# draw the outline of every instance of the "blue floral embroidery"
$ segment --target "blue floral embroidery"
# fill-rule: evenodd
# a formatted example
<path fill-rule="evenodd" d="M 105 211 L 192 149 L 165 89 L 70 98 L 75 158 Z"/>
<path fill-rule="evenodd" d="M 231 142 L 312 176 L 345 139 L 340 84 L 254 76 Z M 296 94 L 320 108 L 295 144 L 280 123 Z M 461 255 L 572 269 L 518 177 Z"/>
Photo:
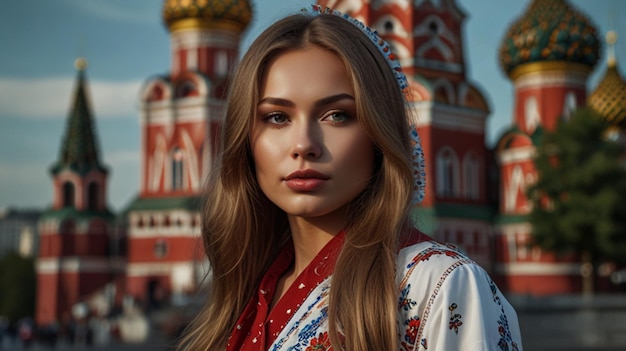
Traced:
<path fill-rule="evenodd" d="M 449 307 L 450 313 L 449 330 L 454 330 L 457 335 L 458 335 L 458 331 L 459 327 L 463 325 L 462 320 L 461 322 L 462 315 L 458 313 L 454 313 L 454 312 L 457 308 L 458 307 L 456 303 L 452 303 Z"/>
<path fill-rule="evenodd" d="M 417 336 L 421 322 L 420 318 L 416 313 L 417 311 L 405 313 L 414 310 L 418 303 L 409 297 L 409 293 L 411 289 L 411 284 L 407 284 L 401 291 L 398 300 L 398 310 L 402 316 L 408 317 L 408 319 L 400 320 L 400 324 L 399 329 L 402 333 L 401 338 L 401 350 L 404 351 L 413 350 L 417 339 Z"/>
<path fill-rule="evenodd" d="M 327 319 L 328 308 L 325 307 L 320 310 L 320 316 L 312 321 L 308 324 L 303 326 L 301 330 L 298 335 L 298 339 L 299 343 L 303 343 L 305 344 L 309 342 L 313 338 L 317 336 L 319 327 L 320 327 L 323 321 Z"/>
<path fill-rule="evenodd" d="M 417 302 L 413 301 L 412 299 L 408 298 L 408 294 L 411 287 L 410 283 L 401 291 L 399 298 L 398 304 L 398 308 L 399 310 L 403 309 L 404 311 L 408 311 L 410 310 L 417 305 Z"/>
<path fill-rule="evenodd" d="M 498 341 L 498 345 L 502 351 L 518 351 L 518 347 L 516 342 L 513 342 L 507 318 L 500 298 L 498 294 L 498 289 L 493 281 L 489 279 L 489 283 L 491 291 L 493 295 L 493 301 L 499 305 L 501 310 L 501 314 L 498 323 L 498 331 L 500 336 L 500 340 Z M 510 343 L 511 347 L 509 350 L 509 344 Z"/>

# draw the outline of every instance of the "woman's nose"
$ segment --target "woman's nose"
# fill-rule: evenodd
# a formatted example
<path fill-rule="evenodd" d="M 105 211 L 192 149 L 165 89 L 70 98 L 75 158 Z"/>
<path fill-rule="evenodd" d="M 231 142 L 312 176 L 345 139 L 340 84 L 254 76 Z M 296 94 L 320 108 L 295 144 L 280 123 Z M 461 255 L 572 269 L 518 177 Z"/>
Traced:
<path fill-rule="evenodd" d="M 302 123 L 294 126 L 293 130 L 291 156 L 295 159 L 299 158 L 308 159 L 315 159 L 320 157 L 322 153 L 321 136 L 319 129 L 311 123 Z"/>

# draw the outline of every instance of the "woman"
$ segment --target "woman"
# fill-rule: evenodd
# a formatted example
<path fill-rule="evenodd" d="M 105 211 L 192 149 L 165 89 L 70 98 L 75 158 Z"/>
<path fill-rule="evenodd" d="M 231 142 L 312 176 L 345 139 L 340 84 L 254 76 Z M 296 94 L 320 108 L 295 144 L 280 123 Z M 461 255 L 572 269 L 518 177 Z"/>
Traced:
<path fill-rule="evenodd" d="M 223 130 L 223 147 L 220 164 L 209 184 L 203 227 L 204 246 L 212 268 L 212 291 L 208 304 L 190 326 L 179 348 L 189 350 L 386 350 L 521 349 L 516 314 L 483 270 L 460 253 L 435 242 L 412 228 L 409 218 L 414 190 L 423 192 L 421 174 L 415 163 L 402 90 L 407 83 L 387 51 L 388 47 L 370 30 L 350 18 L 313 6 L 313 13 L 296 14 L 277 22 L 259 36 L 242 59 L 230 88 Z"/>

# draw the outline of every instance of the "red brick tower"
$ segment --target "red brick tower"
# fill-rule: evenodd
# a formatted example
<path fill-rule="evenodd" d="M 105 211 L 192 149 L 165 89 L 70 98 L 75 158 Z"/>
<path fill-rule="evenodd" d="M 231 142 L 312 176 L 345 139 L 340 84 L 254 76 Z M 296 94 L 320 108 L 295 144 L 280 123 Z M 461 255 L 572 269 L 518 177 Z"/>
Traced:
<path fill-rule="evenodd" d="M 127 278 L 126 292 L 150 307 L 172 299 L 176 302 L 197 286 L 200 276 L 204 273 L 202 245 L 199 235 L 200 213 L 199 197 L 205 175 L 210 170 L 219 145 L 219 132 L 223 117 L 226 81 L 238 58 L 238 49 L 241 34 L 251 20 L 251 8 L 248 0 L 191 0 L 187 1 L 165 0 L 163 8 L 163 20 L 170 34 L 172 61 L 170 73 L 149 79 L 141 90 L 141 168 L 140 193 L 125 211 L 127 246 Z"/>
<path fill-rule="evenodd" d="M 599 56 L 599 43 L 595 28 L 586 17 L 575 9 L 566 0 L 533 0 L 523 15 L 510 27 L 500 47 L 500 65 L 514 84 L 514 102 L 512 127 L 499 140 L 496 151 L 500 169 L 501 200 L 497 228 L 496 271 L 500 286 L 512 293 L 538 295 L 580 292 L 580 263 L 574 258 L 558 258 L 535 247 L 529 247 L 531 228 L 525 216 L 530 212 L 530 203 L 525 194 L 527 185 L 537 179 L 532 156 L 542 131 L 553 131 L 559 119 L 566 119 L 572 111 L 586 103 L 586 89 L 587 79 Z"/>
<path fill-rule="evenodd" d="M 85 73 L 86 61 L 80 58 L 75 61 L 78 74 L 73 104 L 70 111 L 58 161 L 50 168 L 54 186 L 54 195 L 52 207 L 43 214 L 39 221 L 40 241 L 40 250 L 36 265 L 38 285 L 35 321 L 40 325 L 64 319 L 70 316 L 71 310 L 76 303 L 83 302 L 92 294 L 105 287 L 112 279 L 115 269 L 110 258 L 110 249 L 111 221 L 113 217 L 106 206 L 107 184 L 107 169 L 100 161 L 96 138 L 96 132 L 88 97 Z"/>

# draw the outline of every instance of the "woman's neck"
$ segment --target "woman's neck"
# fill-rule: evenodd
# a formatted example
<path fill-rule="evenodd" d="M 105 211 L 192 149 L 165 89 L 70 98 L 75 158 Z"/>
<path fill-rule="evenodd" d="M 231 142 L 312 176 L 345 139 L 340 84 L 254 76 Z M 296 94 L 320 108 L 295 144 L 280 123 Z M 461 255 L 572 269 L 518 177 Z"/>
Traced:
<path fill-rule="evenodd" d="M 282 275 L 277 283 L 276 291 L 269 308 L 273 308 L 286 292 L 296 279 L 306 268 L 325 246 L 345 226 L 343 216 L 340 218 L 309 219 L 295 216 L 288 216 L 289 223 L 294 247 L 294 263 L 289 270 Z"/>
<path fill-rule="evenodd" d="M 345 227 L 345 216 L 342 214 L 329 217 L 322 218 L 306 218 L 294 216 L 288 216 L 290 228 L 294 246 L 295 260 L 292 274 L 296 278 L 309 264 L 328 242 Z"/>

